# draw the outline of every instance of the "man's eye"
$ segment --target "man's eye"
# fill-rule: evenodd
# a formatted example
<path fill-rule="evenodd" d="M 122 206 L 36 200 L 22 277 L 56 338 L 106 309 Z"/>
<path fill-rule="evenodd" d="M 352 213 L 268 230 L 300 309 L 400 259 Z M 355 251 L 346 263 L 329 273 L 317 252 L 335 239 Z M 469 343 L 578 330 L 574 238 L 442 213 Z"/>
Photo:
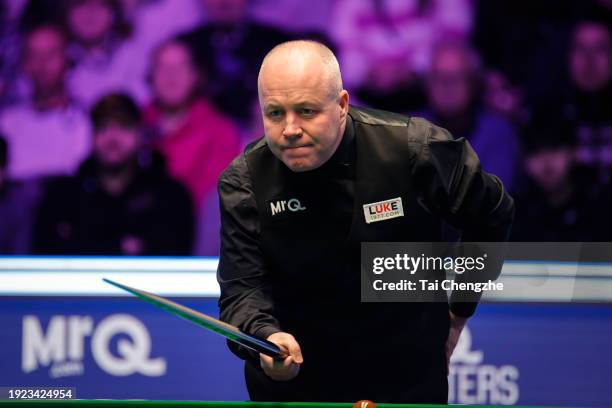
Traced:
<path fill-rule="evenodd" d="M 282 113 L 282 111 L 278 110 L 271 110 L 266 113 L 266 116 L 273 119 L 281 117 Z"/>
<path fill-rule="evenodd" d="M 313 116 L 315 113 L 316 115 L 316 110 L 308 108 L 303 108 L 301 109 L 300 110 L 300 114 L 303 116 Z"/>

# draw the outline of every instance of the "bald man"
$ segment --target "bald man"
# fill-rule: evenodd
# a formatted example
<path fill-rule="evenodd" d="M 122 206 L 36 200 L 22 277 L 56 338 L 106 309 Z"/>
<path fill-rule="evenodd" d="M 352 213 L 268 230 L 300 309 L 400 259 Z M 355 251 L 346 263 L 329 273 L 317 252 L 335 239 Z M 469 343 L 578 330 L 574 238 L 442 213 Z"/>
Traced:
<path fill-rule="evenodd" d="M 380 111 L 349 106 L 349 93 L 343 89 L 338 62 L 330 50 L 317 42 L 295 41 L 278 45 L 264 59 L 259 74 L 258 89 L 266 136 L 248 146 L 219 178 L 222 225 L 219 270 L 221 319 L 253 335 L 264 338 L 287 350 L 290 356 L 278 362 L 230 343 L 231 350 L 245 361 L 246 384 L 252 401 L 353 401 L 365 398 L 379 402 L 446 403 L 448 358 L 468 317 L 472 315 L 477 305 L 469 303 L 401 303 L 360 303 L 360 242 L 391 241 L 439 242 L 442 218 L 462 231 L 465 241 L 505 241 L 513 218 L 513 202 L 497 178 L 481 171 L 476 154 L 465 140 L 454 140 L 446 131 L 423 120 Z M 365 219 L 363 205 L 396 198 L 402 202 L 404 216 L 377 222 Z"/>

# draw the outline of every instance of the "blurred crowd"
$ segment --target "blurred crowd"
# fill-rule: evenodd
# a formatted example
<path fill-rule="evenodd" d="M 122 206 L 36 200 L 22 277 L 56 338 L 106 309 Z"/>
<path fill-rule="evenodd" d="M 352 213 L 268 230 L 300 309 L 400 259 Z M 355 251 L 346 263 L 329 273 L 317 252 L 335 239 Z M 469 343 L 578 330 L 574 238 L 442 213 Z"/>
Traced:
<path fill-rule="evenodd" d="M 323 42 L 337 53 L 352 103 L 424 117 L 470 141 L 480 157 L 484 169 L 499 176 L 518 202 L 513 241 L 612 241 L 608 209 L 612 196 L 612 0 L 312 0 L 305 2 L 298 0 L 0 0 L 0 254 L 159 255 L 217 255 L 219 222 L 216 178 L 244 146 L 263 134 L 255 81 L 262 58 L 275 44 L 302 37 Z"/>

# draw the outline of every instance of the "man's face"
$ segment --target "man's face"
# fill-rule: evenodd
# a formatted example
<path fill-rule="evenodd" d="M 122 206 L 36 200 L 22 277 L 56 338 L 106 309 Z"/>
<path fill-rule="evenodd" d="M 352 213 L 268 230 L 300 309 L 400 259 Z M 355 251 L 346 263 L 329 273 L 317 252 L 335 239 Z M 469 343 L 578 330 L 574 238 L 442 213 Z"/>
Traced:
<path fill-rule="evenodd" d="M 554 192 L 564 185 L 568 178 L 573 162 L 573 152 L 568 148 L 564 148 L 563 147 L 546 149 L 530 155 L 526 159 L 526 170 L 529 175 L 544 192 Z"/>
<path fill-rule="evenodd" d="M 337 96 L 330 95 L 329 81 L 320 73 L 321 69 L 298 69 L 294 72 L 291 67 L 276 67 L 265 68 L 262 74 L 260 85 L 260 99 L 266 141 L 274 155 L 293 171 L 299 172 L 315 169 L 324 164 L 333 154 L 341 141 L 348 109 L 348 93 L 343 90 Z"/>
<path fill-rule="evenodd" d="M 70 29 L 75 37 L 81 42 L 87 44 L 97 44 L 104 40 L 109 32 L 112 28 L 114 19 L 116 18 L 114 11 L 108 2 L 103 0 L 83 0 L 71 7 L 68 14 L 68 21 Z"/>
<path fill-rule="evenodd" d="M 94 140 L 94 154 L 98 161 L 103 167 L 110 168 L 118 168 L 123 166 L 133 160 L 140 146 L 140 134 L 138 129 L 134 127 L 128 127 L 118 123 L 110 122 L 95 132 Z"/>
<path fill-rule="evenodd" d="M 473 94 L 472 83 L 472 74 L 470 68 L 469 58 L 465 53 L 458 49 L 452 49 L 448 48 L 437 52 L 432 62 L 432 66 L 427 79 L 427 92 L 430 103 L 436 113 L 444 117 L 458 115 L 462 114 L 468 109 L 472 99 Z"/>
<path fill-rule="evenodd" d="M 577 27 L 573 35 L 573 39 L 570 54 L 570 72 L 573 80 L 579 89 L 588 92 L 593 92 L 604 89 L 609 83 L 612 77 L 612 39 L 609 32 L 604 26 L 593 23 L 586 23 Z"/>
<path fill-rule="evenodd" d="M 67 61 L 65 53 L 65 42 L 61 34 L 51 28 L 41 28 L 31 33 L 26 40 L 23 61 L 25 71 L 31 80 L 34 87 L 38 93 L 46 93 L 59 87 L 63 86 L 64 75 L 67 67 Z"/>
<path fill-rule="evenodd" d="M 186 46 L 174 43 L 162 47 L 157 54 L 154 65 L 152 78 L 153 88 L 157 98 L 161 104 L 167 107 L 177 107 L 187 102 L 193 93 L 198 81 L 198 74 L 196 69 L 193 65 L 190 54 Z"/>
<path fill-rule="evenodd" d="M 223 24 L 236 24 L 243 20 L 245 16 L 248 3 L 248 0 L 202 0 L 208 18 L 213 22 Z"/>

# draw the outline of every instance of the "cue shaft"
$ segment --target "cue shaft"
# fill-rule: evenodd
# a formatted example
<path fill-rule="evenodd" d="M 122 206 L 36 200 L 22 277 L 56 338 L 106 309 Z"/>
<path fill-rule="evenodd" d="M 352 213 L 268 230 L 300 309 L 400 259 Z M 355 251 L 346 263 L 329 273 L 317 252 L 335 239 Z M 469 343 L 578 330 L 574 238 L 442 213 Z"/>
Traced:
<path fill-rule="evenodd" d="M 198 325 L 214 332 L 230 340 L 257 352 L 264 354 L 276 359 L 284 359 L 288 354 L 273 343 L 247 334 L 242 332 L 236 327 L 226 323 L 200 312 L 182 305 L 160 296 L 113 281 L 109 279 L 103 278 L 103 281 L 131 293 L 139 298 L 160 308 L 170 313 L 190 321 Z"/>

